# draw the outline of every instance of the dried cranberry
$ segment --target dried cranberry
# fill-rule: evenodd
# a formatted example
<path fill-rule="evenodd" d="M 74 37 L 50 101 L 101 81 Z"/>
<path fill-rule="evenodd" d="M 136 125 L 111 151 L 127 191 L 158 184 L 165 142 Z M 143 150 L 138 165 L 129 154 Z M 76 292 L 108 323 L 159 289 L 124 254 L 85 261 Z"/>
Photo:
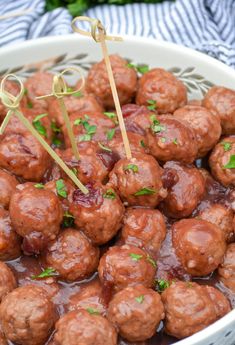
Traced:
<path fill-rule="evenodd" d="M 90 184 L 85 185 L 89 192 L 88 194 L 84 194 L 80 189 L 76 189 L 73 193 L 73 200 L 75 203 L 80 205 L 84 207 L 92 207 L 93 205 L 97 205 L 102 203 L 103 198 L 101 189 L 96 186 L 96 188 L 93 183 L 88 183 Z"/>
<path fill-rule="evenodd" d="M 97 151 L 97 155 L 101 160 L 105 167 L 110 171 L 112 170 L 115 164 L 119 159 L 119 155 L 114 152 L 110 152 L 100 149 L 102 150 Z"/>

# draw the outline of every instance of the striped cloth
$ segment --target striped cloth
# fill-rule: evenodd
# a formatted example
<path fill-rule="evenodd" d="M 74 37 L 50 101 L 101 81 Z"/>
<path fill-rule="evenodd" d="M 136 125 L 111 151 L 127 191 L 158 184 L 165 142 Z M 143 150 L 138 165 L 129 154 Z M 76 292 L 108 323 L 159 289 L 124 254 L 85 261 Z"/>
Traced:
<path fill-rule="evenodd" d="M 98 18 L 103 22 L 109 33 L 118 34 L 126 34 L 149 37 L 155 38 L 159 40 L 165 40 L 185 45 L 206 53 L 220 60 L 230 66 L 235 67 L 235 0 L 177 0 L 174 2 L 165 2 L 161 4 L 147 4 L 141 3 L 122 6 L 109 5 L 97 6 L 87 11 L 86 15 L 94 18 Z M 60 8 L 51 12 L 45 13 L 45 0 L 0 0 L 0 16 L 28 9 L 33 9 L 32 12 L 19 17 L 0 20 L 0 47 L 29 39 L 50 35 L 58 35 L 71 33 L 71 17 L 66 9 Z"/>

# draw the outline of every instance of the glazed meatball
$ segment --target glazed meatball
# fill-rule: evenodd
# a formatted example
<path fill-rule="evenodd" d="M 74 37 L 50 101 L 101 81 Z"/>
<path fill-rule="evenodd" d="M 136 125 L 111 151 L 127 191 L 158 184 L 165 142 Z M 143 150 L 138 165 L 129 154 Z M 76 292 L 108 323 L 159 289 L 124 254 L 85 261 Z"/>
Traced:
<path fill-rule="evenodd" d="M 164 165 L 163 182 L 164 187 L 167 189 L 168 193 L 167 197 L 164 200 L 162 206 L 162 210 L 169 216 L 173 218 L 179 218 L 188 217 L 193 211 L 201 200 L 205 192 L 205 181 L 202 175 L 198 169 L 193 166 L 187 165 L 183 165 L 177 162 L 170 161 Z"/>
<path fill-rule="evenodd" d="M 151 256 L 155 257 L 161 246 L 166 234 L 166 227 L 165 223 L 164 218 L 160 211 L 156 210 L 147 209 L 139 208 L 129 208 L 124 217 L 124 225 L 122 229 L 121 235 L 121 239 L 124 243 L 137 246 L 147 251 Z"/>
<path fill-rule="evenodd" d="M 235 293 L 235 243 L 232 243 L 228 245 L 225 255 L 221 264 L 218 270 L 219 278 L 223 283 L 226 287 L 228 287 L 231 291 Z"/>
<path fill-rule="evenodd" d="M 222 317 L 228 313 L 231 309 L 231 307 L 230 303 L 224 294 L 216 288 L 209 286 L 205 285 L 207 286 L 202 287 L 206 289 L 214 305 L 215 309 L 216 320 Z"/>
<path fill-rule="evenodd" d="M 11 196 L 15 189 L 18 183 L 18 182 L 14 176 L 8 173 L 3 170 L 0 170 L 0 205 L 7 209 L 9 208 L 9 205 Z"/>
<path fill-rule="evenodd" d="M 47 72 L 35 72 L 31 77 L 26 80 L 25 85 L 26 95 L 29 103 L 31 107 L 38 106 L 42 107 L 43 109 L 47 110 L 48 106 L 48 98 L 44 99 L 37 100 L 36 97 L 51 94 L 52 91 L 53 75 Z"/>
<path fill-rule="evenodd" d="M 235 137 L 226 137 L 219 143 L 215 146 L 211 154 L 209 159 L 209 163 L 211 170 L 212 175 L 223 185 L 226 187 L 230 185 L 235 186 L 235 173 L 233 161 L 233 158 L 235 154 Z"/>
<path fill-rule="evenodd" d="M 84 114 L 100 113 L 104 111 L 103 107 L 98 103 L 94 97 L 90 95 L 87 95 L 83 97 L 69 96 L 64 98 L 64 102 L 69 116 L 73 113 L 80 113 L 81 116 L 86 115 Z M 48 110 L 51 119 L 52 119 L 60 126 L 64 125 L 64 121 L 59 104 L 57 99 L 52 99 L 54 100 L 50 100 Z"/>
<path fill-rule="evenodd" d="M 76 227 L 84 232 L 93 243 L 99 245 L 107 242 L 116 235 L 117 231 L 121 228 L 121 224 L 124 212 L 124 207 L 118 195 L 114 191 L 114 190 L 105 186 L 89 184 L 87 186 L 90 194 L 84 195 L 78 188 L 73 195 L 73 202 L 70 208 L 70 212 L 74 215 Z"/>
<path fill-rule="evenodd" d="M 105 318 L 103 316 L 90 313 L 85 310 L 81 309 L 77 311 L 72 311 L 66 314 L 60 318 L 56 325 L 54 340 L 55 345 L 79 345 L 77 344 L 86 345 L 117 345 L 117 334 L 113 325 Z"/>
<path fill-rule="evenodd" d="M 136 91 L 137 85 L 137 73 L 133 68 L 129 68 L 126 60 L 117 55 L 111 55 L 110 60 L 119 98 L 120 104 L 125 104 L 130 102 L 134 96 Z M 114 108 L 114 103 L 106 67 L 104 60 L 92 66 L 88 74 L 87 80 L 86 87 L 87 92 L 95 96 L 98 100 L 105 108 L 112 109 Z"/>
<path fill-rule="evenodd" d="M 233 225 L 233 213 L 232 209 L 228 208 L 223 205 L 219 204 L 210 204 L 205 208 L 198 213 L 198 217 L 201 219 L 205 220 L 214 224 L 221 229 L 223 234 L 224 234 L 226 241 L 230 241 L 230 240 L 233 236 L 234 232 Z"/>
<path fill-rule="evenodd" d="M 51 160 L 48 154 L 37 140 L 30 133 L 26 132 L 23 134 L 18 134 L 14 133 L 5 135 L 5 133 L 0 141 L 0 167 L 5 169 L 18 176 L 28 180 L 39 182 L 42 178 L 44 174 L 51 164 Z"/>
<path fill-rule="evenodd" d="M 87 115 L 81 116 L 81 114 L 73 113 L 70 117 L 70 122 L 77 142 L 89 141 L 91 140 L 96 141 L 101 143 L 108 141 L 108 135 L 110 131 L 114 131 L 115 123 L 110 119 L 102 113 L 92 113 L 91 115 Z M 63 127 L 63 133 L 64 133 L 66 148 L 71 146 L 70 140 L 67 134 L 67 129 L 65 125 Z"/>
<path fill-rule="evenodd" d="M 54 307 L 52 303 L 43 289 L 36 286 L 23 286 L 25 287 L 20 287 L 14 290 L 6 296 L 0 306 L 0 314 L 3 330 L 7 338 L 11 341 L 19 344 L 30 345 L 43 345 L 48 337 L 53 326 L 56 318 Z"/>
<path fill-rule="evenodd" d="M 11 260 L 15 259 L 21 255 L 21 242 L 20 238 L 15 231 L 12 226 L 8 211 L 4 210 L 5 209 L 0 209 L 0 260 L 6 261 L 7 260 Z"/>
<path fill-rule="evenodd" d="M 5 263 L 0 261 L 0 301 L 8 294 L 17 287 L 16 279 L 15 279 L 14 275 L 11 270 Z"/>
<path fill-rule="evenodd" d="M 166 315 L 165 324 L 165 332 L 179 339 L 181 339 L 191 335 L 205 328 L 230 311 L 230 307 L 228 302 L 222 293 L 211 287 L 210 287 L 209 291 L 206 286 L 201 286 L 195 283 L 187 282 L 179 282 L 174 283 L 162 293 L 162 299 L 164 306 Z M 214 294 L 211 289 L 216 290 L 217 299 L 214 299 Z M 220 307 L 221 301 L 224 305 L 224 309 Z M 217 313 L 220 309 L 221 313 Z"/>
<path fill-rule="evenodd" d="M 133 287 L 127 287 L 116 294 L 115 295 L 109 304 L 107 317 L 116 327 L 120 335 L 124 338 L 130 341 L 142 341 L 151 338 L 156 331 L 160 322 L 164 317 L 164 309 L 160 295 L 156 292 L 141 285 L 138 285 Z"/>
<path fill-rule="evenodd" d="M 6 338 L 3 332 L 2 327 L 0 324 L 0 345 L 8 345 L 7 339 Z"/>
<path fill-rule="evenodd" d="M 194 130 L 188 127 L 187 123 L 174 117 L 170 115 L 165 115 L 157 118 L 153 119 L 151 127 L 147 132 L 147 145 L 149 149 L 151 154 L 157 159 L 164 162 L 171 160 L 179 161 L 183 163 L 192 163 L 195 159 L 197 155 L 198 151 L 198 145 L 196 139 Z"/>
<path fill-rule="evenodd" d="M 54 240 L 59 231 L 63 215 L 61 204 L 59 198 L 51 191 L 44 188 L 38 188 L 38 184 L 27 183 L 26 184 L 18 185 L 11 199 L 9 208 L 12 224 L 17 233 L 24 238 L 23 247 L 24 251 L 29 254 L 34 253 L 39 253 L 48 240 Z"/>
<path fill-rule="evenodd" d="M 145 206 L 154 208 L 162 199 L 166 197 L 166 191 L 163 187 L 162 182 L 162 171 L 156 160 L 151 155 L 137 154 L 130 159 L 124 158 L 118 161 L 115 165 L 109 176 L 110 176 L 109 184 L 117 191 L 123 201 L 130 205 Z"/>
<path fill-rule="evenodd" d="M 183 219 L 173 224 L 172 233 L 173 246 L 180 261 L 185 271 L 194 276 L 206 276 L 215 270 L 222 261 L 226 248 L 225 239 L 223 234 L 217 226 L 204 220 L 194 219 Z"/>
<path fill-rule="evenodd" d="M 70 311 L 79 309 L 92 310 L 101 314 L 101 315 L 105 315 L 106 313 L 106 308 L 105 301 L 103 297 L 103 290 L 102 286 L 99 281 L 100 280 L 96 280 L 82 286 L 81 290 L 77 293 L 73 295 L 69 298 L 68 309 Z"/>
<path fill-rule="evenodd" d="M 149 151 L 147 147 L 146 140 L 144 136 L 137 133 L 135 133 L 128 131 L 127 134 L 130 146 L 131 151 L 133 155 L 149 153 Z M 125 158 L 126 156 L 122 137 L 121 133 L 117 131 L 112 139 L 105 144 L 113 151 L 111 152 L 113 152 L 117 154 L 120 159 Z"/>
<path fill-rule="evenodd" d="M 234 134 L 235 128 L 235 91 L 227 88 L 218 86 L 213 86 L 207 93 L 202 103 L 204 107 L 205 107 L 220 118 L 223 134 Z"/>
<path fill-rule="evenodd" d="M 186 88 L 183 83 L 179 80 L 171 73 L 163 69 L 159 68 L 155 68 L 146 73 L 140 78 L 138 90 L 136 99 L 136 103 L 140 105 L 149 105 L 147 101 L 152 100 L 156 102 L 156 107 L 159 114 L 173 113 L 177 108 L 184 106 L 187 102 L 187 92 Z"/>
<path fill-rule="evenodd" d="M 66 179 L 59 179 L 53 180 L 45 184 L 45 189 L 53 192 L 56 196 L 60 198 L 61 204 L 63 211 L 67 212 L 73 200 L 73 193 L 75 189 L 75 185 L 73 183 L 66 175 Z M 62 186 L 63 192 L 62 190 L 63 195 L 63 196 L 64 197 L 60 196 L 60 191 L 58 191 L 58 181 L 62 184 L 63 188 Z"/>
<path fill-rule="evenodd" d="M 57 239 L 50 243 L 46 249 L 44 256 L 44 259 L 48 267 L 53 267 L 58 273 L 61 278 L 68 281 L 72 281 L 81 280 L 88 277 L 97 269 L 99 261 L 99 249 L 93 246 L 83 233 L 78 231 L 74 229 L 66 229 L 58 235 Z"/>
<path fill-rule="evenodd" d="M 129 131 L 143 135 L 145 135 L 148 128 L 150 128 L 151 124 L 151 117 L 154 113 L 154 112 L 150 110 L 145 106 L 139 106 L 135 104 L 127 104 L 122 107 L 122 113 L 125 121 L 126 129 Z"/>
<path fill-rule="evenodd" d="M 179 119 L 183 120 L 187 123 L 189 127 L 194 129 L 196 137 L 198 148 L 198 157 L 202 157 L 206 155 L 208 151 L 212 149 L 218 141 L 220 137 L 221 133 L 221 129 L 220 120 L 218 116 L 213 115 L 210 111 L 203 107 L 194 105 L 188 105 L 179 109 L 174 112 L 174 116 Z"/>
<path fill-rule="evenodd" d="M 98 269 L 99 276 L 101 283 L 107 286 L 112 286 L 116 292 L 128 286 L 132 286 L 138 284 L 142 284 L 146 287 L 150 287 L 153 285 L 154 277 L 156 269 L 156 264 L 154 260 L 145 252 L 139 248 L 129 245 L 124 245 L 120 247 L 118 246 L 110 247 L 109 249 L 101 258 Z"/>

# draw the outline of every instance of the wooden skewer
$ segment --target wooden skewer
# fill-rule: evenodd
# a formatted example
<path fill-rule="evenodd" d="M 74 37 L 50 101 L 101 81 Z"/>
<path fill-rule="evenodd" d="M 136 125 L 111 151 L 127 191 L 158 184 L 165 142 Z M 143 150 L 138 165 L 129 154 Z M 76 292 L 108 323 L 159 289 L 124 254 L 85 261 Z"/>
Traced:
<path fill-rule="evenodd" d="M 93 39 L 101 44 L 102 51 L 104 58 L 107 70 L 108 76 L 113 97 L 118 119 L 124 145 L 126 156 L 129 160 L 132 156 L 129 142 L 122 113 L 118 95 L 113 73 L 109 56 L 105 40 L 122 41 L 122 38 L 113 36 L 107 36 L 104 28 L 102 24 L 99 20 L 86 17 L 82 16 L 75 18 L 72 22 L 72 27 L 74 31 L 87 36 L 93 37 Z M 76 22 L 79 21 L 88 21 L 91 25 L 91 33 L 82 30 L 77 27 Z M 97 35 L 97 29 L 99 33 Z"/>
<path fill-rule="evenodd" d="M 6 116 L 0 129 L 0 133 L 3 133 L 4 129 L 5 129 L 8 122 L 14 113 L 24 125 L 40 143 L 48 153 L 56 162 L 75 184 L 84 194 L 88 194 L 88 190 L 80 181 L 75 175 L 67 166 L 63 161 L 54 151 L 42 137 L 35 129 L 32 125 L 19 109 L 21 100 L 23 96 L 24 92 L 24 87 L 22 81 L 17 77 L 13 74 L 9 74 L 11 75 L 7 75 L 2 79 L 0 87 L 0 97 L 4 105 L 8 108 L 8 112 Z M 11 95 L 9 92 L 5 91 L 4 87 L 6 80 L 10 77 L 14 77 L 20 85 L 20 93 L 16 96 Z"/>
<path fill-rule="evenodd" d="M 9 19 L 9 18 L 21 16 L 32 12 L 34 10 L 31 8 L 29 9 L 27 9 L 22 11 L 9 13 L 5 15 L 0 16 L 0 20 Z"/>

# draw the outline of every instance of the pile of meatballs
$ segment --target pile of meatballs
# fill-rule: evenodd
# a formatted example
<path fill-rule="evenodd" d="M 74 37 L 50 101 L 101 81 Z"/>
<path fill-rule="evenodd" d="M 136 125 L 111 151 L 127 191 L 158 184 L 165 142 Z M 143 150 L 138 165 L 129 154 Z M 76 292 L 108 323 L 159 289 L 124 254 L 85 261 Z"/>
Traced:
<path fill-rule="evenodd" d="M 75 159 L 57 100 L 52 98 L 37 101 L 36 97 L 51 93 L 53 75 L 45 71 L 37 72 L 25 81 L 25 92 L 21 104 L 21 110 L 35 128 L 54 149 L 67 165 L 89 190 L 88 194 L 83 194 L 51 158 L 40 144 L 14 115 L 0 139 L 0 242 L 0 344 L 41 345 L 91 345 L 146 344 L 159 331 L 170 336 L 173 341 L 187 337 L 203 329 L 228 313 L 234 306 L 235 288 L 235 91 L 224 87 L 213 86 L 202 100 L 188 100 L 186 86 L 172 74 L 162 68 L 154 68 L 141 75 L 135 66 L 116 54 L 110 57 L 132 154 L 130 160 L 126 157 L 104 61 L 94 64 L 89 71 L 82 93 L 65 97 L 65 103 L 76 139 L 80 157 Z M 6 89 L 15 96 L 19 91 L 18 84 L 7 80 Z M 0 117 L 1 123 L 6 115 L 5 106 L 0 101 Z"/>

